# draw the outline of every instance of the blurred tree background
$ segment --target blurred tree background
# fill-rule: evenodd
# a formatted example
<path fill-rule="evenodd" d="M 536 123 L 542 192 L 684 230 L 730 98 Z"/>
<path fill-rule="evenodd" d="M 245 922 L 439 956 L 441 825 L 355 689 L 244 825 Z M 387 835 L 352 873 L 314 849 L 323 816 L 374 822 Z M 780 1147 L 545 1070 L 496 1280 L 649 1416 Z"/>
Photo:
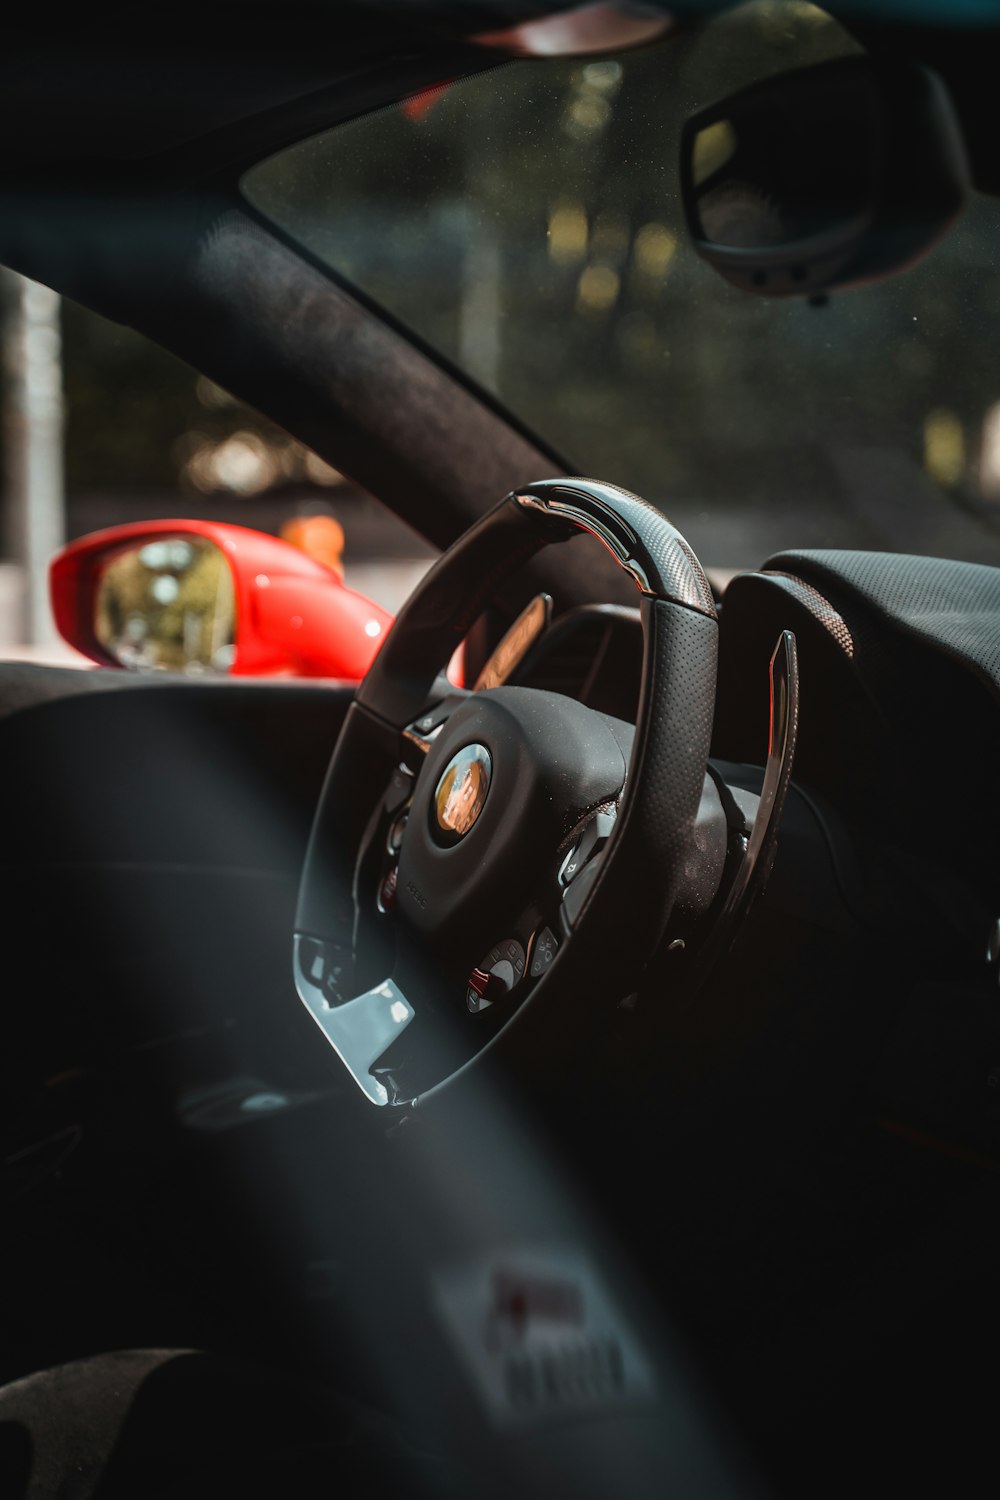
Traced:
<path fill-rule="evenodd" d="M 356 505 L 361 498 L 355 486 L 275 425 L 143 336 L 65 300 L 62 305 L 63 369 L 66 410 L 66 480 L 71 534 L 84 519 L 89 530 L 95 505 L 116 509 L 114 495 L 128 496 L 142 515 L 150 498 L 160 505 L 166 496 L 174 496 L 186 515 L 199 515 L 276 530 L 284 513 L 311 501 Z"/>
<path fill-rule="evenodd" d="M 691 113 L 767 75 L 858 51 L 856 42 L 824 12 L 799 0 L 757 0 L 699 32 L 612 59 L 512 63 L 327 132 L 253 169 L 243 185 L 251 201 L 478 381 L 562 453 L 571 467 L 633 487 L 666 509 L 709 563 L 749 567 L 782 546 L 856 546 L 998 560 L 1000 552 L 1000 370 L 986 329 L 1000 313 L 1000 203 L 977 198 L 929 259 L 893 280 L 833 296 L 823 305 L 750 296 L 728 285 L 696 256 L 684 226 L 677 171 L 681 128 Z"/>

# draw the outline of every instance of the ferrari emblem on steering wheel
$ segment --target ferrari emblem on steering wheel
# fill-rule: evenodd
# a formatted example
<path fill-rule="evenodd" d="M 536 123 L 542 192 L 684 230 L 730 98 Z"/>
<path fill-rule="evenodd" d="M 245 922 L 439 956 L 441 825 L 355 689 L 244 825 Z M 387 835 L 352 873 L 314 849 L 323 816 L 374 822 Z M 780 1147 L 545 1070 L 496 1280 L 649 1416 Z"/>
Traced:
<path fill-rule="evenodd" d="M 449 842 L 456 842 L 465 837 L 479 817 L 485 803 L 492 775 L 492 760 L 489 752 L 482 744 L 474 743 L 463 748 L 452 758 L 441 777 L 435 795 L 435 813 L 440 830 L 449 837 Z"/>

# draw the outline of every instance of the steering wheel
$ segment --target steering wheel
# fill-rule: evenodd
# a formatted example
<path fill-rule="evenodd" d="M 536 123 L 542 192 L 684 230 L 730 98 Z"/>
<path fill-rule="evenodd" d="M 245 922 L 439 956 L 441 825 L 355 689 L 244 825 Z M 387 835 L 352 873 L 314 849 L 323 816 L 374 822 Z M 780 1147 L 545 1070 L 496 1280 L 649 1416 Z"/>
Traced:
<path fill-rule="evenodd" d="M 718 624 L 710 586 L 690 545 L 654 506 L 623 490 L 587 478 L 537 482 L 508 495 L 439 559 L 403 608 L 346 715 L 315 815 L 300 888 L 294 943 L 294 975 L 298 995 L 362 1091 L 377 1106 L 409 1105 L 429 1097 L 478 1059 L 522 1037 L 530 1050 L 588 1026 L 588 1012 L 630 992 L 676 916 L 703 914 L 718 890 L 725 858 L 725 819 L 707 769 L 715 698 Z M 439 675 L 502 580 L 540 548 L 566 540 L 580 530 L 601 541 L 639 589 L 644 646 L 638 721 L 634 727 L 556 693 L 511 685 L 474 693 L 452 691 Z"/>

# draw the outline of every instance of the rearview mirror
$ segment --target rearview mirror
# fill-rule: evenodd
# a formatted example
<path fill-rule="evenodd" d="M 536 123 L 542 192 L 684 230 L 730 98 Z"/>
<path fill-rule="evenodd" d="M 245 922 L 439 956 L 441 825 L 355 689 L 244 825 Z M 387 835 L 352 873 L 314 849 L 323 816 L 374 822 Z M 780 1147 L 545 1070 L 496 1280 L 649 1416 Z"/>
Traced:
<path fill-rule="evenodd" d="M 927 252 L 959 214 L 969 185 L 961 133 L 949 98 L 937 77 L 913 63 L 885 65 L 867 57 L 850 57 L 780 75 L 745 89 L 688 119 L 681 137 L 681 183 L 687 223 L 697 253 L 736 287 L 765 296 L 812 295 L 900 271 Z"/>
<path fill-rule="evenodd" d="M 213 674 L 323 676 L 358 682 L 364 675 L 392 622 L 392 616 L 362 595 L 346 588 L 336 571 L 282 540 L 247 528 L 203 521 L 165 521 L 115 527 L 80 539 L 58 553 L 49 570 L 55 624 L 66 641 L 98 664 L 135 670 L 172 670 L 192 675 Z"/>

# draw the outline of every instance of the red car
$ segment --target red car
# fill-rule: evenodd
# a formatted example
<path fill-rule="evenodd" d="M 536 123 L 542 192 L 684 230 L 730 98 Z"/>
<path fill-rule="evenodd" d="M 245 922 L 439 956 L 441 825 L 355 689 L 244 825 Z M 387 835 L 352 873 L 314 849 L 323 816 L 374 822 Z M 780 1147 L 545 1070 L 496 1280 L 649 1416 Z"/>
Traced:
<path fill-rule="evenodd" d="M 357 682 L 364 676 L 393 621 L 390 613 L 347 586 L 333 568 L 278 538 L 241 526 L 187 519 L 118 526 L 86 536 L 62 550 L 51 562 L 50 577 L 53 616 L 62 637 L 100 665 L 251 676 L 291 675 Z"/>

